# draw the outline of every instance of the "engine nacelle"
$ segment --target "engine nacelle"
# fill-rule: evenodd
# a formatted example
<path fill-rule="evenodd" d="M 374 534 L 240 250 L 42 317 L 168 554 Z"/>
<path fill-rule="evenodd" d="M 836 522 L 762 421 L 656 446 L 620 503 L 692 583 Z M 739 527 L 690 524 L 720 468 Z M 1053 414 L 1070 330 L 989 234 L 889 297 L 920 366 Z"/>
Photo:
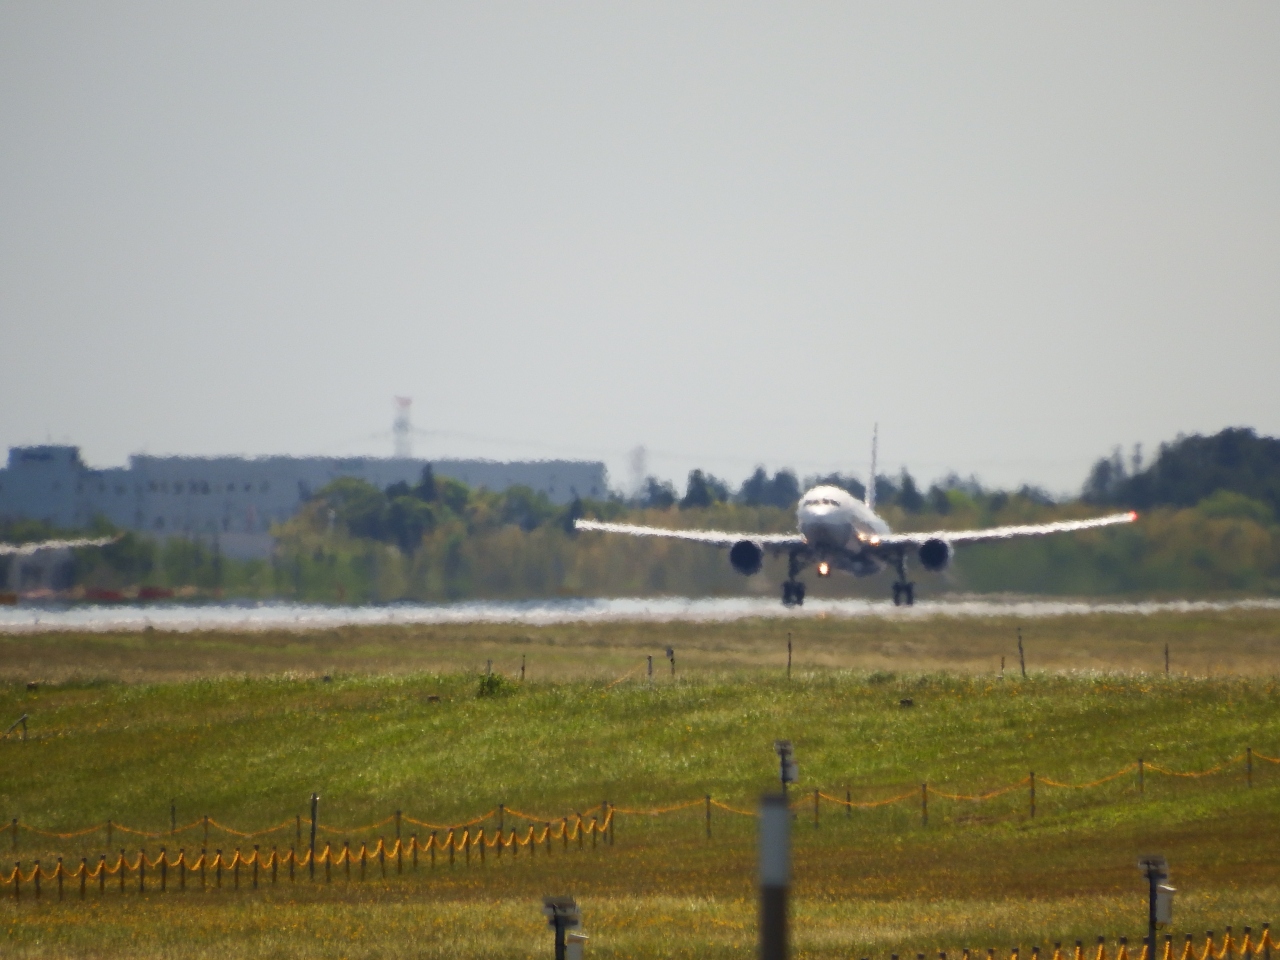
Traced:
<path fill-rule="evenodd" d="M 926 541 L 919 549 L 919 559 L 922 566 L 929 571 L 937 571 L 946 567 L 950 562 L 952 555 L 952 547 L 948 542 L 938 538 L 933 538 Z"/>
<path fill-rule="evenodd" d="M 735 570 L 744 575 L 749 576 L 759 572 L 762 567 L 763 557 L 763 549 L 756 543 L 749 540 L 741 540 L 734 544 L 730 550 L 729 557 L 731 563 Z"/>

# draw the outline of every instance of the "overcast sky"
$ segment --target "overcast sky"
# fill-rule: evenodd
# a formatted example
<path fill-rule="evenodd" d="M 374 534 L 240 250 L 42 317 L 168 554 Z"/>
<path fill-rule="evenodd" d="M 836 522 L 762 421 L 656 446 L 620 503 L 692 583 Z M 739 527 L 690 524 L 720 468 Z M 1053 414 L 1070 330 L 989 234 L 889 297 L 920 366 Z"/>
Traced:
<path fill-rule="evenodd" d="M 1243 424 L 1280 434 L 1280 5 L 1269 3 L 1034 4 L 380 3 L 61 3 L 0 1 L 0 445 L 71 441 L 93 465 L 121 464 L 130 453 L 389 454 L 393 394 L 412 396 L 418 456 L 601 457 L 625 485 L 629 450 L 643 443 L 650 471 L 679 481 L 696 465 L 738 482 L 755 465 L 866 473 L 872 424 L 880 423 L 882 468 L 930 479 L 952 469 L 1002 486 L 1026 481 L 1076 491 L 1094 459 L 1114 447 Z"/>

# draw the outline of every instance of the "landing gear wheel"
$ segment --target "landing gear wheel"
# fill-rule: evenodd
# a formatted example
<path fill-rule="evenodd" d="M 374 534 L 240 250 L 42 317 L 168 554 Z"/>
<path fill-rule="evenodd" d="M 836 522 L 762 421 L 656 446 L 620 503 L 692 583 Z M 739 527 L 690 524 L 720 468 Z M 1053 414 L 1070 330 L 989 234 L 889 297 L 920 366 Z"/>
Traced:
<path fill-rule="evenodd" d="M 805 586 L 802 582 L 794 581 L 785 581 L 782 586 L 782 601 L 785 606 L 799 606 L 803 604 L 805 596 Z"/>
<path fill-rule="evenodd" d="M 893 587 L 894 606 L 904 605 L 911 606 L 914 604 L 914 584 L 909 582 L 904 583 L 895 583 Z"/>

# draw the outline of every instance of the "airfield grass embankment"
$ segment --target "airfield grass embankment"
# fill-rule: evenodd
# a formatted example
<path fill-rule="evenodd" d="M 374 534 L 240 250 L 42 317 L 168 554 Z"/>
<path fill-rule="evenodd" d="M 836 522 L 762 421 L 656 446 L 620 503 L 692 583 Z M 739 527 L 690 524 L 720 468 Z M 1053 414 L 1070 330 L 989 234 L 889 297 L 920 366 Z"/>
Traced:
<path fill-rule="evenodd" d="M 773 738 L 793 739 L 802 774 L 799 789 L 871 801 L 920 789 L 973 795 L 1036 775 L 1070 783 L 1096 780 L 1137 760 L 1182 771 L 1208 769 L 1246 749 L 1280 757 L 1280 687 L 1271 676 L 1280 616 L 1237 614 L 1152 619 L 1068 617 L 1022 624 L 1033 673 L 1017 677 L 1014 622 L 908 621 L 897 623 L 793 623 L 797 666 L 786 680 L 784 624 L 620 625 L 567 628 L 434 628 L 430 638 L 375 632 L 346 635 L 365 660 L 328 635 L 253 637 L 198 635 L 21 636 L 30 677 L 70 677 L 69 652 L 98 649 L 103 659 L 76 681 L 0 687 L 0 718 L 29 713 L 29 739 L 0 742 L 0 816 L 65 832 L 107 820 L 150 831 L 167 829 L 171 800 L 181 825 L 205 814 L 241 830 L 259 829 L 303 813 L 312 790 L 321 793 L 321 824 L 352 825 L 381 821 L 395 810 L 434 822 L 461 822 L 498 804 L 553 817 L 610 800 L 621 808 L 657 807 L 709 795 L 745 807 L 774 783 Z M 927 827 L 915 801 L 846 813 L 824 802 L 816 830 L 808 802 L 798 809 L 795 830 L 795 940 L 798 956 L 853 957 L 1034 944 L 1143 933 L 1144 905 L 1136 858 L 1154 850 L 1168 855 L 1179 891 L 1176 933 L 1262 923 L 1280 903 L 1280 766 L 1258 761 L 1249 789 L 1242 764 L 1201 779 L 1147 773 L 1141 795 L 1135 773 L 1088 790 L 1040 787 L 1033 821 L 1025 787 L 980 804 L 931 798 Z M 71 885 L 64 902 L 0 899 L 6 956 L 541 957 L 550 944 L 537 907 L 543 893 L 572 893 L 582 903 L 595 957 L 746 957 L 755 949 L 754 823 L 716 809 L 708 841 L 701 806 L 663 816 L 619 815 L 616 845 L 445 865 L 396 878 L 290 884 L 214 891 L 95 893 L 82 903 Z M 16 860 L 91 857 L 107 852 L 103 833 L 56 842 L 21 830 Z M 1160 663 L 1151 673 L 1041 673 L 1044 663 L 1081 664 L 1107 649 L 1107 629 L 1116 629 L 1114 656 Z M 490 657 L 508 673 L 531 648 L 529 679 L 494 697 L 478 697 L 478 668 Z M 658 653 L 675 644 L 679 676 L 614 680 L 644 652 Z M 1196 651 L 1218 663 L 1262 664 L 1248 676 L 1177 676 Z M 142 844 L 151 852 L 200 847 L 199 830 Z M 998 648 L 1010 652 L 1004 681 L 976 668 Z M 898 672 L 842 668 L 840 658 L 885 658 Z M 162 659 L 165 682 L 121 682 L 100 666 L 111 658 L 118 677 L 149 676 Z M 1165 637 L 1174 649 L 1174 676 L 1162 675 Z M 943 649 L 956 651 L 955 671 L 938 671 Z M 322 833 L 321 840 L 374 840 L 374 835 Z M 387 672 L 395 651 L 409 651 L 401 672 Z M 214 833 L 210 847 L 253 843 Z M 255 841 L 289 847 L 293 831 Z"/>
<path fill-rule="evenodd" d="M 931 615 L 920 607 L 855 618 L 807 617 L 711 622 L 610 622 L 545 625 L 475 623 L 440 625 L 396 624 L 289 630 L 65 631 L 0 633 L 0 681 L 122 680 L 127 682 L 172 681 L 232 675 L 396 674 L 482 670 L 491 658 L 496 671 L 517 675 L 523 658 L 529 679 L 614 678 L 642 667 L 646 655 L 654 655 L 656 671 L 666 671 L 663 654 L 668 645 L 676 649 L 679 675 L 690 676 L 712 670 L 785 666 L 787 636 L 793 636 L 796 666 L 806 668 L 996 674 L 1003 656 L 1008 671 L 1017 671 L 1016 630 L 1023 633 L 1029 670 L 1162 673 L 1167 643 L 1174 676 L 1280 675 L 1280 610 L 1255 609 L 1137 614 L 1103 613 L 1039 617 Z"/>

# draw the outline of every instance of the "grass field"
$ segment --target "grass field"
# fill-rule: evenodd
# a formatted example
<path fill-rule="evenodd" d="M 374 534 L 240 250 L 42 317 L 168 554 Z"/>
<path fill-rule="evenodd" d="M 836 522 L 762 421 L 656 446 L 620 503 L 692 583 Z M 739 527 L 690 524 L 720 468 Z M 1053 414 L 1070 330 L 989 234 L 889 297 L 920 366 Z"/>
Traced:
<path fill-rule="evenodd" d="M 1143 759 L 1171 770 L 1204 770 L 1245 751 L 1280 757 L 1280 614 L 1234 613 L 1023 620 L 1030 677 L 1019 677 L 1014 620 L 808 621 L 792 625 L 796 665 L 786 679 L 786 624 L 389 628 L 318 633 L 32 635 L 0 637 L 0 719 L 29 714 L 29 739 L 0 741 L 0 815 L 62 832 L 108 820 L 158 832 L 168 827 L 171 800 L 181 824 L 205 815 L 247 831 L 303 814 L 311 791 L 321 793 L 321 824 L 343 827 L 382 820 L 398 809 L 418 819 L 456 823 L 501 803 L 550 818 L 610 801 L 627 810 L 711 796 L 744 807 L 774 784 L 773 738 L 793 739 L 802 773 L 798 789 L 869 801 L 931 786 L 928 826 L 916 801 L 847 813 L 825 802 L 817 828 L 807 800 L 795 821 L 795 952 L 804 957 L 853 957 L 1037 944 L 1143 933 L 1145 902 L 1135 859 L 1153 850 L 1169 857 L 1178 894 L 1176 930 L 1197 932 L 1271 920 L 1280 899 L 1280 767 L 1258 760 L 1251 789 L 1240 764 L 1201 779 L 1147 773 L 1141 794 L 1134 772 L 1088 791 L 1040 786 L 1034 820 L 1025 786 L 983 804 L 943 800 L 938 793 L 978 794 L 1027 777 L 1085 783 Z M 5 956 L 521 957 L 550 953 L 538 899 L 549 892 L 576 895 L 597 957 L 743 957 L 755 950 L 754 822 L 716 809 L 709 840 L 702 806 L 663 816 L 619 815 L 615 845 L 419 869 L 418 874 L 258 889 L 91 895 L 85 903 L 0 899 Z M 21 830 L 15 860 L 93 857 L 106 852 L 103 833 L 57 842 Z M 525 657 L 528 677 L 490 698 L 475 695 L 486 659 L 510 676 Z M 199 831 L 145 843 L 148 850 L 200 847 Z M 677 649 L 677 678 L 660 655 L 668 643 Z M 657 662 L 652 686 L 639 669 L 650 652 Z M 376 839 L 340 828 L 320 839 Z M 288 829 L 258 843 L 290 845 Z M 248 844 L 214 833 L 209 846 Z M 1164 644 L 1170 644 L 1171 676 L 1163 675 Z"/>

